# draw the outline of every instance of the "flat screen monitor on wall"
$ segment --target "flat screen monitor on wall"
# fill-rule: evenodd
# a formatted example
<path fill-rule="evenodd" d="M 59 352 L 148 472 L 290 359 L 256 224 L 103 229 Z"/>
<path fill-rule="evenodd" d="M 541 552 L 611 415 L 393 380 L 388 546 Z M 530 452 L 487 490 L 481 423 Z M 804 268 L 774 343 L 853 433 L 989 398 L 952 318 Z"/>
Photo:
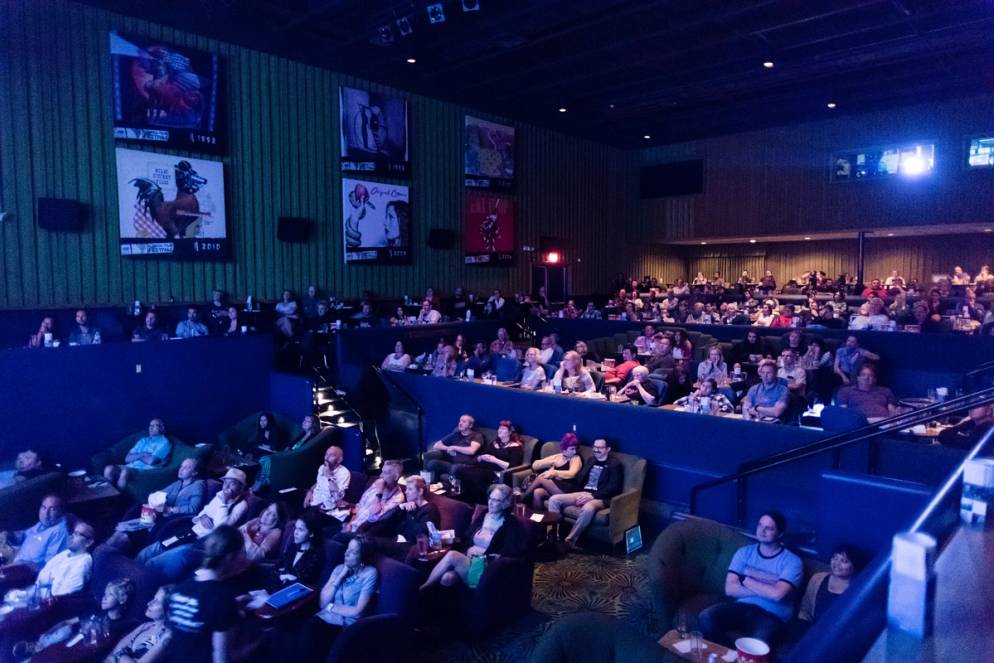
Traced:
<path fill-rule="evenodd" d="M 994 167 L 994 135 L 972 137 L 969 139 L 967 153 L 967 166 L 972 169 L 975 168 L 985 168 Z"/>

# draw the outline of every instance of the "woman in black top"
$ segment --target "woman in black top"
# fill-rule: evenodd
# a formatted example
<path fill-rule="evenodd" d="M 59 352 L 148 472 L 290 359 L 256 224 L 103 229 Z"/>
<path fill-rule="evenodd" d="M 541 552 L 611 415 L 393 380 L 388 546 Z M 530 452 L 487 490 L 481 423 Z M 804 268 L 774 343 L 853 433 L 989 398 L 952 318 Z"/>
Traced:
<path fill-rule="evenodd" d="M 282 554 L 275 572 L 277 586 L 297 582 L 308 585 L 316 585 L 319 581 L 325 557 L 322 542 L 316 539 L 321 530 L 313 518 L 306 514 L 295 520 L 291 541 Z"/>
<path fill-rule="evenodd" d="M 734 346 L 732 350 L 732 359 L 734 363 L 743 363 L 752 362 L 750 356 L 757 355 L 761 358 L 767 353 L 766 347 L 757 331 L 751 329 L 747 331 L 745 339 Z"/>
<path fill-rule="evenodd" d="M 320 421 L 315 415 L 306 415 L 301 422 L 301 432 L 290 441 L 290 450 L 299 449 L 307 442 L 316 437 L 321 431 Z"/>
<path fill-rule="evenodd" d="M 486 488 L 496 481 L 499 473 L 509 468 L 521 465 L 523 461 L 523 445 L 511 421 L 503 420 L 499 422 L 496 437 L 474 459 L 475 463 L 454 466 L 454 475 L 463 483 L 463 491 L 474 503 L 485 494 Z"/>
<path fill-rule="evenodd" d="M 679 399 L 689 395 L 693 390 L 693 380 L 687 370 L 687 361 L 681 359 L 677 359 L 670 374 L 665 380 L 667 387 L 665 394 L 665 404 L 672 403 Z"/>
<path fill-rule="evenodd" d="M 279 432 L 273 415 L 269 412 L 264 412 L 259 416 L 254 441 L 254 446 L 257 451 L 264 452 L 275 452 L 281 450 L 282 446 L 282 442 L 279 437 Z"/>

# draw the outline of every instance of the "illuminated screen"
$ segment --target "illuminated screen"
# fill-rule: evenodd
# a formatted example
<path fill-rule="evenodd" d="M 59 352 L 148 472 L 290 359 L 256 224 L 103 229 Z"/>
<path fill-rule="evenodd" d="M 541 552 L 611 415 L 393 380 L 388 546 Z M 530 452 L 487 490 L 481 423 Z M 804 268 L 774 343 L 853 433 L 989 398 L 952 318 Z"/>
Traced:
<path fill-rule="evenodd" d="M 967 155 L 967 163 L 970 168 L 981 168 L 994 167 L 994 137 L 975 137 L 970 140 Z"/>
<path fill-rule="evenodd" d="M 833 182 L 880 179 L 898 175 L 915 177 L 929 174 L 935 168 L 935 145 L 928 143 L 918 144 L 896 145 L 857 151 L 835 153 L 832 157 L 831 172 Z"/>

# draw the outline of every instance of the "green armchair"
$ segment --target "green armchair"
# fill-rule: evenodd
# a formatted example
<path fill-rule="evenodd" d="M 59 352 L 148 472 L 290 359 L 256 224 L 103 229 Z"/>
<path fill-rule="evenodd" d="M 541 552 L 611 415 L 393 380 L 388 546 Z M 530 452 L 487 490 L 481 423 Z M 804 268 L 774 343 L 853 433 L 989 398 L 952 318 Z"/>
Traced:
<path fill-rule="evenodd" d="M 0 531 L 24 529 L 37 522 L 39 506 L 45 496 L 52 493 L 62 494 L 64 486 L 64 477 L 61 472 L 51 471 L 0 489 Z"/>
<path fill-rule="evenodd" d="M 539 640 L 529 659 L 529 663 L 678 663 L 683 660 L 670 653 L 652 639 L 638 632 L 615 618 L 597 613 L 584 612 L 566 616 L 556 621 Z"/>
<path fill-rule="evenodd" d="M 253 450 L 259 416 L 268 412 L 260 411 L 249 415 L 228 429 L 218 435 L 218 448 L 223 450 L 226 446 L 232 450 L 248 452 Z M 275 420 L 275 424 L 283 444 L 287 444 L 302 431 L 298 422 L 278 413 L 272 413 Z"/>
<path fill-rule="evenodd" d="M 538 439 L 528 435 L 518 434 L 523 444 L 523 460 L 521 465 L 515 466 L 511 466 L 499 473 L 496 483 L 504 483 L 513 487 L 512 478 L 515 474 L 525 471 L 530 471 L 531 464 L 534 459 L 535 450 L 538 444 Z M 476 431 L 481 433 L 488 443 L 496 437 L 496 429 L 481 427 L 477 427 Z"/>
<path fill-rule="evenodd" d="M 647 464 L 645 459 L 612 450 L 611 454 L 621 462 L 624 468 L 623 491 L 612 499 L 608 507 L 598 512 L 586 531 L 585 536 L 615 545 L 624 540 L 624 534 L 626 530 L 638 524 L 639 511 Z M 559 441 L 549 441 L 542 445 L 540 458 L 544 458 L 560 452 Z M 579 513 L 579 507 L 566 507 L 563 513 L 565 523 L 571 527 Z M 531 472 L 530 467 L 514 473 L 512 485 L 520 485 L 525 476 Z M 591 447 L 581 446 L 579 452 L 584 462 L 592 455 Z"/>
<path fill-rule="evenodd" d="M 273 491 L 280 491 L 292 487 L 306 491 L 313 483 L 319 466 L 323 463 L 325 451 L 337 438 L 338 428 L 330 426 L 323 429 L 314 437 L 298 449 L 279 452 L 262 457 L 260 461 L 264 468 L 268 463 L 268 484 Z"/>
<path fill-rule="evenodd" d="M 677 614 L 686 615 L 688 627 L 692 630 L 696 628 L 697 616 L 702 609 L 725 599 L 724 588 L 728 567 L 736 550 L 753 542 L 749 538 L 715 521 L 692 517 L 669 526 L 657 537 L 648 555 L 649 579 L 655 613 L 663 633 L 675 626 Z M 808 580 L 812 574 L 826 569 L 824 563 L 803 558 L 805 576 L 804 581 L 795 593 L 795 600 L 799 601 Z"/>
<path fill-rule="evenodd" d="M 149 493 L 159 490 L 176 480 L 177 471 L 181 463 L 188 457 L 202 458 L 213 448 L 209 445 L 195 447 L 187 444 L 173 435 L 167 435 L 171 445 L 170 455 L 165 465 L 152 469 L 134 471 L 134 475 L 124 492 L 136 503 L 145 502 Z M 126 455 L 139 439 L 147 435 L 146 430 L 126 437 L 108 449 L 95 455 L 91 463 L 93 474 L 100 476 L 107 465 L 124 463 Z"/>

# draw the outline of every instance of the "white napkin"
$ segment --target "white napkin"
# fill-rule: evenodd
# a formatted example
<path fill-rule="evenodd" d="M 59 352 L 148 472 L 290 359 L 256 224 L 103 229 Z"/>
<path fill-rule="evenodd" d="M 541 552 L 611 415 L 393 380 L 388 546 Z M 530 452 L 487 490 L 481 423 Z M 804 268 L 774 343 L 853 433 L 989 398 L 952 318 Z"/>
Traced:
<path fill-rule="evenodd" d="M 148 505 L 155 509 L 157 511 L 162 511 L 166 503 L 167 494 L 163 491 L 156 491 L 148 494 Z"/>

